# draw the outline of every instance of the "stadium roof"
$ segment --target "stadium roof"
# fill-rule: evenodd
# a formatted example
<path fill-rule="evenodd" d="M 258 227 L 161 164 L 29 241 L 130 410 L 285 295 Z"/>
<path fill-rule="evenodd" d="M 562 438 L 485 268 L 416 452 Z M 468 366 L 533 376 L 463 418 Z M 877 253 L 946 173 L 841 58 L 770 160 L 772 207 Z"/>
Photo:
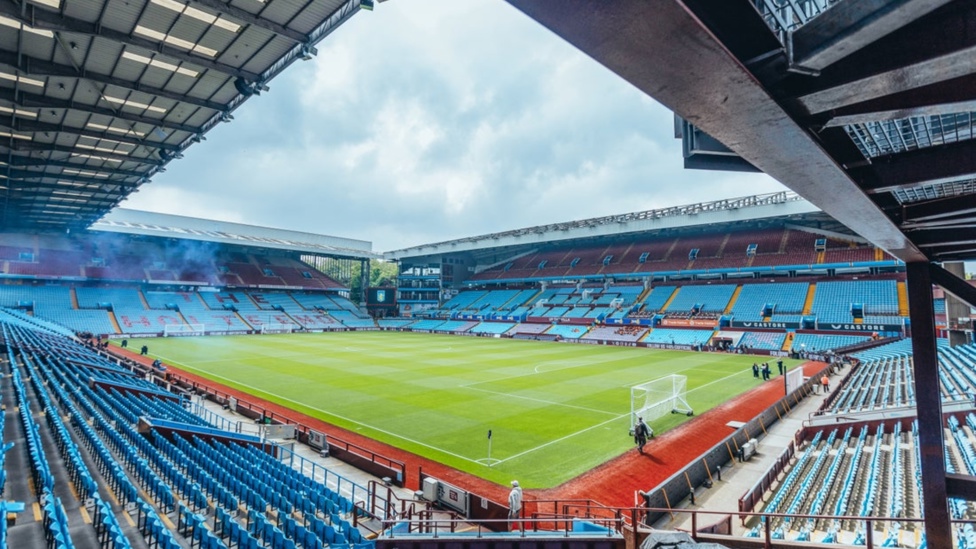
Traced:
<path fill-rule="evenodd" d="M 90 230 L 125 234 L 212 242 L 222 244 L 284 250 L 302 253 L 352 259 L 366 259 L 379 257 L 371 251 L 373 245 L 367 241 L 264 227 L 119 208 L 91 225 Z"/>
<path fill-rule="evenodd" d="M 543 225 L 412 247 L 383 253 L 385 259 L 397 260 L 441 254 L 473 252 L 477 255 L 486 255 L 500 248 L 529 247 L 561 241 L 578 241 L 588 239 L 618 237 L 628 235 L 653 233 L 657 231 L 691 229 L 776 220 L 781 223 L 789 222 L 795 225 L 835 236 L 844 236 L 853 240 L 862 240 L 794 192 L 783 191 L 773 193 L 655 209 L 638 212 Z"/>
<path fill-rule="evenodd" d="M 734 151 L 751 164 L 784 183 L 851 229 L 906 262 L 976 258 L 976 147 L 973 112 L 976 108 L 976 3 L 963 0 L 889 0 L 883 3 L 848 0 L 670 0 L 663 2 L 595 2 L 591 0 L 508 0 L 509 2 Z"/>
<path fill-rule="evenodd" d="M 314 56 L 316 44 L 360 9 L 360 0 L 55 0 L 0 0 L 0 228 L 84 228 L 99 218 L 206 135 L 217 124 L 234 119 L 231 113 L 252 95 L 267 91 L 267 83 L 296 60 Z"/>

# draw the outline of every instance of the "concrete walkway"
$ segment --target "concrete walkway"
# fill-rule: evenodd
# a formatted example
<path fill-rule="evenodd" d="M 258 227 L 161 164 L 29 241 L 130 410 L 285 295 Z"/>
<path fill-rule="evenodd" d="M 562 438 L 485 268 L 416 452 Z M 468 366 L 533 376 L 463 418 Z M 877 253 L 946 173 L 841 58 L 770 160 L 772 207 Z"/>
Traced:
<path fill-rule="evenodd" d="M 701 488 L 696 492 L 694 505 L 688 497 L 672 507 L 676 510 L 673 518 L 666 516 L 655 523 L 653 528 L 670 530 L 677 529 L 690 531 L 692 527 L 691 513 L 680 513 L 678 509 L 713 512 L 717 514 L 699 516 L 697 525 L 699 529 L 719 522 L 721 516 L 737 513 L 739 499 L 749 491 L 774 464 L 810 416 L 817 411 L 828 395 L 821 391 L 811 394 L 792 409 L 790 413 L 767 429 L 767 434 L 759 440 L 756 454 L 744 462 L 732 462 L 721 469 L 721 481 L 715 474 L 713 487 L 709 489 Z M 847 365 L 831 377 L 831 388 L 836 391 L 851 370 Z M 753 526 L 752 521 L 745 527 L 737 517 L 732 516 L 733 535 L 741 536 Z"/>

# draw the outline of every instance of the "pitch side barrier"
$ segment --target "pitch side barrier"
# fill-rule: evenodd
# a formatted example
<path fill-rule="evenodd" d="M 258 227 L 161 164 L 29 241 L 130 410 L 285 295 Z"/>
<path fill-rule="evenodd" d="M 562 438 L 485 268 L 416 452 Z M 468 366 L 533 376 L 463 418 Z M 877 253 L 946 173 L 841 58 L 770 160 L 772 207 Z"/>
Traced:
<path fill-rule="evenodd" d="M 816 375 L 812 376 L 790 394 L 785 396 L 761 413 L 657 486 L 646 492 L 638 491 L 645 507 L 650 508 L 643 521 L 647 525 L 651 525 L 686 498 L 690 498 L 694 501 L 696 490 L 709 483 L 721 479 L 721 467 L 733 462 L 739 454 L 740 448 L 750 440 L 754 438 L 758 440 L 764 438 L 767 427 L 776 423 L 804 398 L 813 392 L 813 386 L 831 366 L 825 365 Z M 778 472 L 775 467 L 762 477 L 739 502 L 739 510 L 743 512 L 751 511 L 762 494 L 761 487 L 770 484 Z"/>
<path fill-rule="evenodd" d="M 184 377 L 169 370 L 166 374 L 169 382 L 186 390 L 192 390 L 210 400 L 222 405 L 227 405 L 232 397 L 236 399 L 236 412 L 246 417 L 263 423 L 295 425 L 298 441 L 308 445 L 310 431 L 314 430 L 310 426 L 266 408 L 260 404 L 247 401 L 198 381 Z M 406 481 L 406 463 L 385 456 L 331 434 L 328 434 L 329 455 L 348 463 L 368 473 L 381 478 L 390 478 L 393 484 L 402 487 Z"/>
<path fill-rule="evenodd" d="M 333 435 L 329 434 L 328 439 L 330 455 L 379 478 L 389 478 L 392 484 L 403 488 L 406 482 L 406 463 L 393 459 Z M 265 423 L 295 425 L 298 441 L 308 445 L 311 427 L 293 419 L 246 400 L 236 399 L 236 411 L 247 418 Z M 190 379 L 170 370 L 164 373 L 166 389 L 184 393 L 193 392 L 221 405 L 227 405 L 234 396 L 199 381 Z M 103 355 L 116 361 L 118 365 L 134 372 L 146 373 L 148 366 L 115 354 L 99 351 Z"/>

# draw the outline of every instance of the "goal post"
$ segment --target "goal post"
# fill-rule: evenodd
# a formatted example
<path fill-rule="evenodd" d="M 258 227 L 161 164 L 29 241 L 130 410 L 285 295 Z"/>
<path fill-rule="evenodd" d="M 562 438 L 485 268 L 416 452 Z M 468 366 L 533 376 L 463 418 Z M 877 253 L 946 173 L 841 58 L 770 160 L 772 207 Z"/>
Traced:
<path fill-rule="evenodd" d="M 186 336 L 200 336 L 205 335 L 205 324 L 184 324 L 165 324 L 163 327 L 163 337 Z"/>
<path fill-rule="evenodd" d="M 259 325 L 259 334 L 275 334 L 292 333 L 296 327 L 296 324 L 287 323 L 267 323 Z"/>
<path fill-rule="evenodd" d="M 631 428 L 635 425 L 639 416 L 648 421 L 673 413 L 681 413 L 689 416 L 693 415 L 693 411 L 686 398 L 687 392 L 687 376 L 683 375 L 672 374 L 649 382 L 631 387 Z"/>

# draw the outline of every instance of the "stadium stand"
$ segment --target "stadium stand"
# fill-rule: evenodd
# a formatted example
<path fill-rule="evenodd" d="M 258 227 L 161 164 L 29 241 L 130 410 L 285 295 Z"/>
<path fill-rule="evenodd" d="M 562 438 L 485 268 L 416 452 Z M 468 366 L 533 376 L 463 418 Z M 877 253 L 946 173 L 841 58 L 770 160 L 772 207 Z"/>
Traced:
<path fill-rule="evenodd" d="M 788 515 L 828 515 L 862 517 L 890 517 L 917 516 L 921 498 L 921 478 L 917 426 L 912 422 L 911 430 L 903 429 L 901 421 L 841 429 L 819 430 L 807 434 L 804 451 L 790 465 L 783 480 L 769 495 L 762 511 L 784 513 Z M 864 545 L 868 534 L 865 521 L 813 519 L 799 521 L 775 517 L 772 521 L 773 539 Z M 955 414 L 947 417 L 946 438 L 946 471 L 973 474 L 976 470 L 976 453 L 973 449 L 973 429 L 976 425 L 976 416 L 969 412 L 961 421 Z M 882 548 L 916 544 L 919 523 L 874 521 L 872 536 Z M 972 520 L 973 514 L 968 505 L 958 505 L 949 501 L 953 519 Z M 972 531 L 960 525 L 960 547 L 971 547 Z"/>
<path fill-rule="evenodd" d="M 676 329 L 668 328 L 657 328 L 650 331 L 642 341 L 646 343 L 651 343 L 665 345 L 674 345 L 693 346 L 706 345 L 714 332 L 709 330 Z"/>
<path fill-rule="evenodd" d="M 731 314 L 735 320 L 748 321 L 761 321 L 768 317 L 772 320 L 781 320 L 790 315 L 797 315 L 802 313 L 809 283 L 788 283 L 752 284 L 743 284 L 731 310 Z"/>
<path fill-rule="evenodd" d="M 548 335 L 556 336 L 565 339 L 577 339 L 583 336 L 588 330 L 588 328 L 584 326 L 564 325 L 552 325 L 545 333 Z"/>
<path fill-rule="evenodd" d="M 602 341 L 625 342 L 634 343 L 638 341 L 648 332 L 647 328 L 638 326 L 601 326 L 593 328 L 582 337 L 582 339 L 589 340 Z"/>
<path fill-rule="evenodd" d="M 817 282 L 812 309 L 819 322 L 834 323 L 851 323 L 865 314 L 876 315 L 897 315 L 899 311 L 897 284 L 895 280 L 859 280 L 855 281 L 831 281 Z M 858 306 L 863 314 L 855 318 Z"/>
<path fill-rule="evenodd" d="M 868 245 L 824 236 L 816 233 L 791 229 L 773 228 L 675 237 L 639 237 L 633 240 L 583 246 L 552 245 L 510 262 L 505 262 L 472 276 L 470 281 L 517 280 L 563 277 L 687 271 L 731 271 L 743 269 L 777 267 L 791 265 L 809 268 L 818 264 L 846 264 L 876 261 L 876 249 Z M 815 241 L 825 238 L 827 243 L 823 252 L 816 252 Z M 746 253 L 754 246 L 752 253 Z"/>
<path fill-rule="evenodd" d="M 797 333 L 793 340 L 791 348 L 793 352 L 821 352 L 840 348 L 862 342 L 870 340 L 870 336 L 835 335 L 803 333 Z"/>
<path fill-rule="evenodd" d="M 680 287 L 665 312 L 669 314 L 686 314 L 698 309 L 694 312 L 702 312 L 719 313 L 723 312 L 729 303 L 736 288 L 735 284 L 718 284 L 714 285 L 689 285 Z"/>
<path fill-rule="evenodd" d="M 745 332 L 739 342 L 738 347 L 744 349 L 781 350 L 784 344 L 786 337 L 786 333 L 778 332 Z"/>
<path fill-rule="evenodd" d="M 40 510 L 47 539 L 60 540 L 54 547 L 94 546 L 99 539 L 102 546 L 120 548 L 136 547 L 147 546 L 174 549 L 186 546 L 214 549 L 227 546 L 288 548 L 298 546 L 316 549 L 344 545 L 367 549 L 373 545 L 350 522 L 352 513 L 359 513 L 353 500 L 272 457 L 259 438 L 219 430 L 186 410 L 177 396 L 166 392 L 70 339 L 26 325 L 18 318 L 5 314 L 0 321 L 21 421 L 18 430 L 23 434 Z M 136 527 L 122 527 L 88 463 L 93 464 L 116 500 L 133 514 Z M 76 428 L 81 445 L 76 444 L 60 414 L 37 414 L 45 423 L 34 420 L 37 409 L 60 409 Z M 4 539 L 25 540 L 32 523 L 3 530 Z M 86 505 L 92 520 L 81 521 L 81 506 Z M 136 430 L 137 422 L 147 427 L 146 436 Z M 52 437 L 55 445 L 42 444 L 43 437 Z M 92 460 L 82 459 L 82 445 Z M 352 494 L 369 492 L 361 485 Z"/>
<path fill-rule="evenodd" d="M 469 330 L 472 333 L 495 335 L 493 334 L 504 334 L 517 325 L 515 323 L 505 322 L 481 322 Z"/>

